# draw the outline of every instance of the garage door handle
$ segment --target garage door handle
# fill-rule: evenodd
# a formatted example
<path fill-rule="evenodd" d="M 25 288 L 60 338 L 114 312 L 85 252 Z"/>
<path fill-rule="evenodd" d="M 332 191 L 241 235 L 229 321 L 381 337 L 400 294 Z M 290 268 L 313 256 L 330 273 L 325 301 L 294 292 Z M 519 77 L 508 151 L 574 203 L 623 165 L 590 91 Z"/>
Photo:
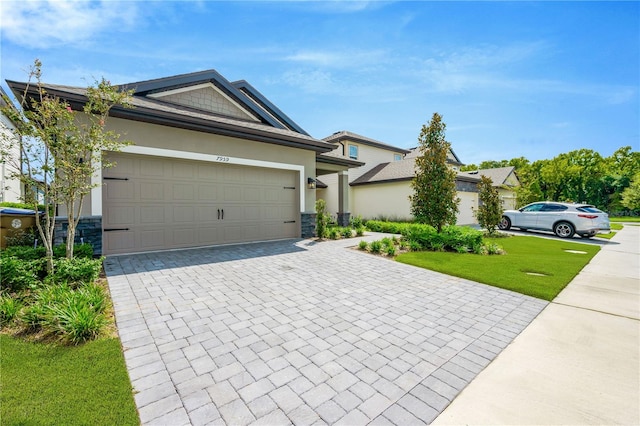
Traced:
<path fill-rule="evenodd" d="M 105 177 L 102 179 L 107 180 L 116 180 L 127 181 L 130 179 L 126 178 L 110 177 Z"/>
<path fill-rule="evenodd" d="M 221 216 L 222 220 L 224 220 L 224 209 L 221 210 L 222 215 Z"/>
<path fill-rule="evenodd" d="M 290 220 L 292 221 L 284 221 L 285 224 L 289 223 L 293 223 L 297 222 L 294 220 Z"/>
<path fill-rule="evenodd" d="M 104 232 L 121 231 L 127 231 L 130 229 L 128 228 L 106 228 L 105 227 Z"/>
<path fill-rule="evenodd" d="M 217 219 L 220 220 L 220 209 L 217 209 Z"/>

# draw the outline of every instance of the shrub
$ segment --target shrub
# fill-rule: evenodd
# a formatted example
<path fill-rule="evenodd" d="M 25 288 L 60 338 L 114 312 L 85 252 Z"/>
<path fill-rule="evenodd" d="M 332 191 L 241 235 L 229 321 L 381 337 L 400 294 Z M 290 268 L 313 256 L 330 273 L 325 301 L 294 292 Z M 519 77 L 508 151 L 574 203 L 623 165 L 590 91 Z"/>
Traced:
<path fill-rule="evenodd" d="M 417 241 L 412 240 L 410 241 L 409 242 L 409 249 L 412 251 L 419 251 L 423 249 L 422 245 Z"/>
<path fill-rule="evenodd" d="M 495 243 L 488 243 L 490 244 L 486 244 L 487 253 L 491 255 L 499 255 L 506 254 L 506 253 L 502 247 Z"/>
<path fill-rule="evenodd" d="M 13 322 L 16 317 L 23 306 L 21 302 L 18 300 L 9 296 L 4 295 L 0 295 L 0 328 L 1 328 Z"/>
<path fill-rule="evenodd" d="M 394 246 L 394 242 L 391 238 L 387 237 L 384 237 L 381 241 L 383 247 L 390 247 Z"/>
<path fill-rule="evenodd" d="M 392 257 L 395 256 L 396 252 L 396 247 L 393 245 L 388 245 L 386 249 L 386 253 L 387 255 Z"/>
<path fill-rule="evenodd" d="M 318 199 L 315 204 L 316 214 L 316 231 L 318 239 L 323 239 L 326 235 L 328 223 L 330 219 L 329 215 L 326 211 L 326 202 L 322 199 Z"/>
<path fill-rule="evenodd" d="M 49 281 L 59 283 L 71 283 L 75 284 L 80 283 L 89 283 L 95 281 L 99 276 L 102 266 L 102 258 L 97 259 L 85 258 L 76 258 L 68 259 L 64 258 L 55 260 L 54 269 L 54 274 L 46 278 Z"/>
<path fill-rule="evenodd" d="M 370 248 L 371 252 L 376 253 L 380 253 L 382 249 L 382 245 L 381 241 L 373 241 L 372 243 L 371 241 Z"/>
<path fill-rule="evenodd" d="M 413 224 L 406 223 L 390 222 L 373 220 L 369 220 L 365 224 L 367 228 L 373 232 L 389 233 L 396 234 L 401 234 L 403 230 L 412 225 Z"/>
<path fill-rule="evenodd" d="M 340 235 L 344 238 L 350 238 L 353 236 L 352 229 L 349 227 L 345 227 L 340 229 Z"/>
<path fill-rule="evenodd" d="M 326 233 L 329 239 L 335 240 L 339 238 L 340 232 L 339 228 L 335 227 L 330 227 Z"/>
<path fill-rule="evenodd" d="M 1 252 L 0 257 L 14 257 L 19 259 L 28 261 L 40 259 L 44 257 L 46 252 L 44 247 L 37 247 L 29 246 L 20 245 L 16 246 L 12 246 L 8 247 Z"/>
<path fill-rule="evenodd" d="M 41 270 L 43 262 L 40 260 L 22 260 L 15 257 L 2 256 L 0 259 L 0 283 L 3 289 L 11 292 L 20 291 L 29 288 L 34 288 L 38 286 L 40 282 L 39 277 L 39 271 Z"/>
<path fill-rule="evenodd" d="M 32 229 L 23 230 L 16 233 L 12 236 L 7 236 L 6 241 L 7 247 L 18 246 L 34 246 L 37 237 L 36 230 L 32 228 Z"/>
<path fill-rule="evenodd" d="M 359 243 L 358 248 L 361 250 L 367 250 L 368 246 L 368 243 L 366 241 L 362 240 Z"/>
<path fill-rule="evenodd" d="M 363 226 L 359 226 L 361 227 L 356 228 L 356 236 L 363 236 L 365 230 Z"/>
<path fill-rule="evenodd" d="M 77 296 L 69 299 L 64 303 L 51 308 L 51 317 L 49 321 L 49 326 L 58 334 L 62 335 L 64 339 L 74 344 L 78 344 L 97 337 L 107 323 L 105 315 L 95 309 L 82 298 L 84 296 Z"/>
<path fill-rule="evenodd" d="M 350 219 L 350 226 L 355 229 L 362 228 L 363 226 L 363 220 L 361 216 L 355 216 Z"/>

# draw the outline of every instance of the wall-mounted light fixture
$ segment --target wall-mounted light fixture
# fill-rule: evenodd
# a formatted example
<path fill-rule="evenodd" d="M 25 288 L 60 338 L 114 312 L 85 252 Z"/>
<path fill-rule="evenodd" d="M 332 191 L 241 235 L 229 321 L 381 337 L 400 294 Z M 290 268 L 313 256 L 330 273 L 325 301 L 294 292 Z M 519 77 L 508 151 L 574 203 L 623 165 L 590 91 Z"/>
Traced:
<path fill-rule="evenodd" d="M 316 180 L 314 178 L 310 177 L 308 177 L 307 181 L 309 190 L 310 189 L 315 189 L 316 187 Z"/>

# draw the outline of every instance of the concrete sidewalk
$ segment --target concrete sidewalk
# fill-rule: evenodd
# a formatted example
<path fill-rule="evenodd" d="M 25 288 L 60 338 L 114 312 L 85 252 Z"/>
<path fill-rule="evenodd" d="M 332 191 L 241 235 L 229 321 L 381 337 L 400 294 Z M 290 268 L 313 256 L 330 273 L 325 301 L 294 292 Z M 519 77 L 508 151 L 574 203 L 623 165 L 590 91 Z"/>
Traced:
<path fill-rule="evenodd" d="M 436 419 L 432 424 L 640 424 L 640 226 L 625 226 L 557 297 L 484 371 L 480 373 Z"/>

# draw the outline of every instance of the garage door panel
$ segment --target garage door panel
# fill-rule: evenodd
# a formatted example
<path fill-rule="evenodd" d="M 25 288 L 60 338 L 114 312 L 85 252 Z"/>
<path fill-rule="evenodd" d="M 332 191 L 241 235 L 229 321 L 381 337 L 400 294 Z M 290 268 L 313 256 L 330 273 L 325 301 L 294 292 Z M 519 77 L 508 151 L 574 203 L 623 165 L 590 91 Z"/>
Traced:
<path fill-rule="evenodd" d="M 108 159 L 122 166 L 103 170 L 106 186 L 103 192 L 104 254 L 110 254 L 145 251 L 295 237 L 300 236 L 298 189 L 284 189 L 295 187 L 299 178 L 298 172 L 253 167 L 164 158 L 119 153 L 108 155 Z M 107 232 L 107 228 L 128 228 L 128 231 Z M 109 176 L 128 180 L 109 180 Z"/>
<path fill-rule="evenodd" d="M 140 248 L 143 250 L 158 250 L 164 248 L 166 245 L 165 231 L 164 227 L 160 227 L 156 228 L 150 228 L 142 229 L 138 231 L 140 236 Z"/>
<path fill-rule="evenodd" d="M 135 200 L 135 185 L 132 181 L 116 180 L 109 180 L 105 183 L 103 191 L 107 193 L 107 198 L 111 200 Z"/>
<path fill-rule="evenodd" d="M 218 186 L 211 184 L 198 184 L 198 199 L 206 201 L 217 201 Z"/>
<path fill-rule="evenodd" d="M 153 181 L 144 181 L 139 183 L 139 189 L 136 193 L 136 198 L 140 200 L 146 202 L 165 201 L 165 184 L 161 182 Z"/>
<path fill-rule="evenodd" d="M 186 183 L 179 184 L 172 184 L 172 200 L 177 201 L 190 201 L 194 202 L 198 199 L 195 197 L 196 193 L 195 183 L 188 184 Z"/>
<path fill-rule="evenodd" d="M 151 177 L 163 179 L 165 175 L 165 167 L 166 163 L 163 159 L 150 157 L 138 156 L 138 166 L 134 173 L 137 171 L 140 177 Z"/>

